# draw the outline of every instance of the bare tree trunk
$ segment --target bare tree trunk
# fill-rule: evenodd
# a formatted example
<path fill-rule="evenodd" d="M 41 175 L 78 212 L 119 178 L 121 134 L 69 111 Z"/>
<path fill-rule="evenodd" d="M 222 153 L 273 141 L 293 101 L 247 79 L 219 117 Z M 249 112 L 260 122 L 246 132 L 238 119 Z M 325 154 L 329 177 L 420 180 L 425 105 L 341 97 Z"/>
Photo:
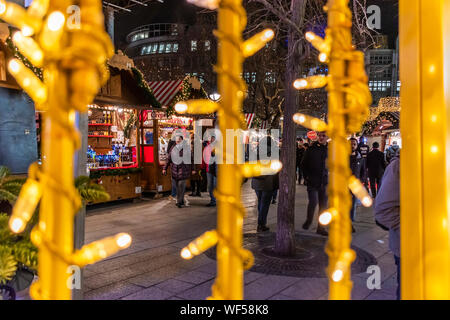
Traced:
<path fill-rule="evenodd" d="M 289 27 L 288 40 L 288 56 L 286 68 L 286 82 L 284 115 L 283 124 L 281 159 L 283 166 L 280 176 L 279 202 L 277 214 L 277 230 L 275 248 L 275 252 L 281 256 L 291 256 L 295 254 L 295 207 L 296 171 L 296 126 L 292 119 L 294 114 L 297 110 L 297 93 L 292 85 L 297 76 L 299 76 L 300 64 L 300 60 L 298 32 Z M 291 20 L 298 26 L 302 26 L 305 10 L 306 0 L 291 0 Z"/>

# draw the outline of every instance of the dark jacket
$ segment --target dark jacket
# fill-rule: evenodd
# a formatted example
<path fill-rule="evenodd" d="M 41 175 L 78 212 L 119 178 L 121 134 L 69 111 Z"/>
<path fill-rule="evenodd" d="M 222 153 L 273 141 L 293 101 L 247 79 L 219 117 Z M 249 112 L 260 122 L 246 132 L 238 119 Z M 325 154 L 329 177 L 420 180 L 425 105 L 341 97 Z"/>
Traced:
<path fill-rule="evenodd" d="M 296 165 L 297 167 L 301 167 L 301 161 L 302 161 L 305 150 L 305 148 L 304 147 L 298 148 L 300 147 L 297 147 L 296 154 Z"/>
<path fill-rule="evenodd" d="M 319 188 L 328 185 L 328 171 L 326 163 L 328 150 L 327 149 L 327 145 L 322 145 L 315 141 L 304 153 L 303 159 L 301 163 L 303 170 L 304 176 L 307 186 Z"/>
<path fill-rule="evenodd" d="M 361 177 L 361 172 L 362 158 L 359 152 L 357 150 L 355 154 L 356 155 L 350 155 L 350 166 L 352 173 L 356 178 L 360 179 Z"/>
<path fill-rule="evenodd" d="M 253 190 L 260 191 L 271 191 L 279 189 L 279 173 L 278 173 L 274 175 L 268 175 L 260 176 L 252 178 L 251 186 Z"/>
<path fill-rule="evenodd" d="M 368 154 L 367 159 L 367 165 L 369 176 L 374 177 L 379 177 L 381 178 L 383 174 L 386 167 L 386 165 L 384 157 L 384 153 L 376 149 L 374 149 Z"/>
<path fill-rule="evenodd" d="M 183 161 L 179 164 L 175 164 L 172 160 L 172 151 L 177 152 L 176 148 L 178 147 L 175 144 L 169 152 L 167 164 L 164 165 L 164 170 L 168 170 L 167 169 L 170 164 L 172 179 L 176 180 L 176 181 L 189 179 L 191 175 L 191 173 L 194 169 L 193 164 L 192 153 L 191 156 L 191 163 L 189 164 L 184 163 Z M 182 149 L 180 145 L 179 153 L 179 157 L 182 158 L 183 156 L 183 147 Z"/>

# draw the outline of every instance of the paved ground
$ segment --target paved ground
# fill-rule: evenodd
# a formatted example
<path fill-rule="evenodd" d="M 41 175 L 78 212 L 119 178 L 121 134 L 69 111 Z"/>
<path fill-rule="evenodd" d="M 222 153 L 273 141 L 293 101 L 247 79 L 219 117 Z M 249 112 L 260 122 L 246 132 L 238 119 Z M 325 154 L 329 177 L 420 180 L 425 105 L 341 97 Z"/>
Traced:
<path fill-rule="evenodd" d="M 215 261 L 203 255 L 188 261 L 183 260 L 179 253 L 181 248 L 203 232 L 214 228 L 216 224 L 216 209 L 204 207 L 209 199 L 205 193 L 202 198 L 189 198 L 191 203 L 189 208 L 178 209 L 173 202 L 165 198 L 157 200 L 144 200 L 138 203 L 126 203 L 88 211 L 86 222 L 86 243 L 120 232 L 129 232 L 134 239 L 131 247 L 105 260 L 85 268 L 84 275 L 84 291 L 85 299 L 204 299 L 209 296 L 216 272 Z M 368 272 L 352 275 L 354 286 L 352 299 L 395 299 L 396 273 L 393 256 L 388 249 L 388 238 L 386 233 L 374 224 L 371 210 L 359 207 L 357 213 L 356 232 L 353 239 L 353 244 L 373 254 L 377 258 L 382 280 L 380 291 L 367 289 Z M 246 271 L 245 276 L 245 299 L 327 299 L 327 278 L 303 278 L 269 275 Z M 250 187 L 250 183 L 245 183 L 243 191 L 243 201 L 248 213 L 244 225 L 244 232 L 255 232 L 256 219 L 255 196 Z M 296 206 L 296 230 L 304 232 L 301 228 L 305 216 L 306 202 L 306 187 L 297 185 Z M 268 224 L 272 230 L 276 230 L 276 206 L 272 204 L 269 215 Z M 305 233 L 314 234 L 315 225 Z"/>

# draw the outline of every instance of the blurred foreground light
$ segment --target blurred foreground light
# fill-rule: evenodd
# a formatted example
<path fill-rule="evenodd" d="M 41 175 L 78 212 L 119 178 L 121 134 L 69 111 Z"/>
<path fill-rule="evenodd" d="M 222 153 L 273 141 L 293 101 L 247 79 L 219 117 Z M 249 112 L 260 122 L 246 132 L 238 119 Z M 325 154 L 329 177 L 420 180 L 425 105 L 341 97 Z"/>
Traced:
<path fill-rule="evenodd" d="M 373 201 L 368 192 L 362 183 L 355 176 L 351 176 L 349 180 L 349 184 L 348 185 L 351 191 L 361 202 L 365 207 L 370 207 L 373 203 Z"/>
<path fill-rule="evenodd" d="M 212 10 L 214 10 L 218 8 L 219 4 L 219 0 L 187 0 L 187 2 L 195 5 L 199 7 L 206 8 Z"/>
<path fill-rule="evenodd" d="M 179 113 L 202 114 L 206 114 L 213 113 L 218 110 L 219 106 L 217 102 L 212 101 L 209 99 L 195 99 L 179 102 L 173 108 Z"/>
<path fill-rule="evenodd" d="M 316 76 L 311 76 L 306 78 L 300 79 L 295 80 L 293 84 L 294 88 L 298 90 L 310 89 L 314 89 L 321 88 L 327 85 L 328 81 L 328 77 L 324 75 L 318 75 Z"/>
<path fill-rule="evenodd" d="M 332 275 L 332 280 L 335 282 L 340 282 L 343 278 L 344 273 L 343 272 L 342 270 L 338 269 L 339 270 L 335 270 Z"/>
<path fill-rule="evenodd" d="M 190 243 L 186 247 L 181 250 L 181 256 L 185 259 L 191 259 L 192 257 L 200 254 L 207 250 L 218 242 L 218 234 L 216 230 L 208 231 L 203 234 Z"/>
<path fill-rule="evenodd" d="M 309 116 L 304 114 L 299 113 L 295 113 L 297 114 L 294 114 L 293 119 L 294 122 L 314 131 L 320 131 L 318 132 L 326 131 L 328 126 L 325 122 L 317 118 Z"/>
<path fill-rule="evenodd" d="M 56 12 L 53 12 L 49 15 L 47 24 L 50 31 L 57 31 L 61 29 L 64 25 L 65 21 L 65 17 L 64 14 L 59 11 L 54 11 Z"/>
<path fill-rule="evenodd" d="M 270 29 L 266 29 L 253 36 L 244 42 L 242 46 L 242 52 L 245 58 L 251 56 L 257 52 L 262 48 L 263 48 L 266 43 L 273 39 L 274 35 L 274 31 Z"/>
<path fill-rule="evenodd" d="M 331 223 L 338 213 L 336 209 L 332 208 L 330 208 L 322 213 L 319 217 L 319 222 L 320 224 L 325 226 Z"/>

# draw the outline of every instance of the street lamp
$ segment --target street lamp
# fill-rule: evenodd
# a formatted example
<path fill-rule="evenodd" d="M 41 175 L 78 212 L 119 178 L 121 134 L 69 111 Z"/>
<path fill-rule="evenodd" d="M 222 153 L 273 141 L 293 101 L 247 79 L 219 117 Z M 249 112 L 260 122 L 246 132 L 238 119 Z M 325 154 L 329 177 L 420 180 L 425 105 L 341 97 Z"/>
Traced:
<path fill-rule="evenodd" d="M 216 92 L 211 94 L 210 93 L 209 98 L 215 102 L 219 101 L 221 97 L 222 96 L 218 93 Z"/>

